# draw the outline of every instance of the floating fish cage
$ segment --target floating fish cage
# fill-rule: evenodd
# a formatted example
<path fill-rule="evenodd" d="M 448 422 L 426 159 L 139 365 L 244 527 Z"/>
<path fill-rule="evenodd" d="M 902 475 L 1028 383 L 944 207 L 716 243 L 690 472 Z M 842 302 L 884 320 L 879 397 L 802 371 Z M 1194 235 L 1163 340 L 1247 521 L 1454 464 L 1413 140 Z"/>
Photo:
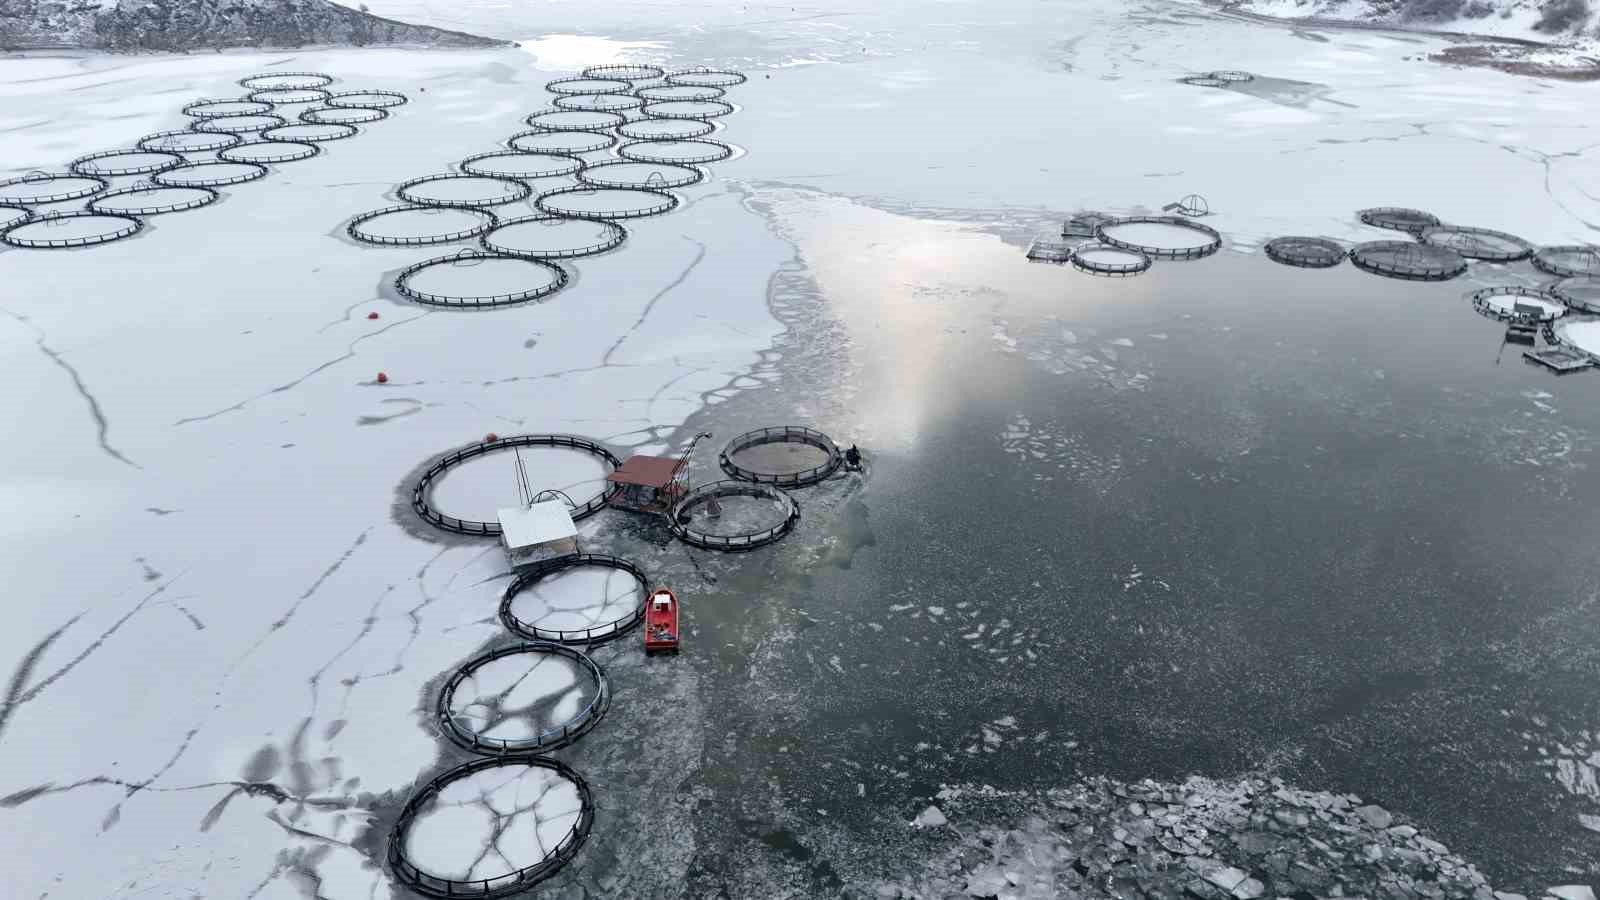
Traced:
<path fill-rule="evenodd" d="M 588 783 L 570 766 L 545 756 L 512 755 L 476 760 L 450 769 L 429 780 L 408 799 L 389 835 L 386 858 L 389 869 L 400 883 L 419 893 L 438 898 L 503 898 L 521 893 L 554 875 L 576 856 L 592 830 L 595 808 Z M 541 837 L 537 862 L 521 865 L 506 861 L 509 871 L 489 877 L 472 877 L 470 871 L 461 876 L 440 874 L 412 860 L 417 851 L 408 844 L 414 830 L 435 811 L 484 802 L 486 786 L 475 783 L 475 775 L 515 767 L 541 770 L 541 784 L 529 806 L 504 815 L 529 815 L 541 832 L 548 822 L 571 819 L 570 827 L 562 827 L 560 839 L 546 846 Z M 539 816 L 538 804 L 551 795 L 564 799 L 569 795 L 577 801 L 577 809 L 561 809 L 558 815 Z M 496 771 L 496 784 L 511 782 Z M 503 854 L 483 854 L 483 858 L 503 858 Z M 483 836 L 492 842 L 497 830 Z M 554 785 L 564 786 L 564 791 L 551 791 Z"/>
<path fill-rule="evenodd" d="M 608 679 L 597 663 L 577 649 L 553 642 L 539 641 L 505 646 L 477 656 L 462 665 L 447 681 L 438 698 L 434 712 L 441 730 L 463 749 L 483 755 L 498 756 L 520 753 L 544 753 L 569 745 L 592 729 L 608 710 L 610 695 Z M 539 694 L 538 669 L 549 667 L 572 678 L 556 678 L 557 687 L 548 694 Z M 570 713 L 562 708 L 574 690 L 585 703 Z"/>
<path fill-rule="evenodd" d="M 1070 263 L 1079 270 L 1092 274 L 1110 277 L 1126 277 L 1143 273 L 1154 265 L 1151 257 L 1139 251 L 1127 249 L 1101 242 L 1090 242 L 1074 248 Z"/>
<path fill-rule="evenodd" d="M 1102 223 L 1096 228 L 1096 237 L 1101 243 L 1123 250 L 1140 253 L 1148 257 L 1176 260 L 1199 259 L 1216 253 L 1222 245 L 1222 236 L 1216 229 L 1180 216 L 1121 216 Z M 1199 235 L 1204 239 L 1197 243 L 1178 247 L 1141 244 L 1130 239 L 1118 237 L 1114 232 L 1121 227 L 1137 225 L 1155 225 L 1185 230 Z"/>
<path fill-rule="evenodd" d="M 1374 241 L 1359 244 L 1350 251 L 1352 263 L 1365 271 L 1397 279 L 1421 281 L 1444 281 L 1458 276 L 1466 270 L 1468 262 L 1455 252 L 1447 248 L 1405 241 Z"/>
<path fill-rule="evenodd" d="M 446 514 L 434 507 L 431 494 L 434 484 L 450 470 L 478 457 L 508 448 L 533 447 L 568 449 L 589 453 L 599 458 L 613 470 L 621 466 L 621 460 L 601 444 L 583 437 L 559 434 L 527 434 L 498 438 L 472 444 L 443 455 L 425 470 L 412 490 L 411 507 L 421 519 L 443 530 L 460 534 L 482 536 L 498 536 L 502 532 L 498 522 L 466 520 Z M 609 484 L 598 495 L 572 508 L 571 517 L 576 522 L 604 508 L 616 489 Z"/>
<path fill-rule="evenodd" d="M 1437 216 L 1422 210 L 1399 207 L 1377 207 L 1358 210 L 1358 216 L 1361 222 L 1370 226 L 1400 231 L 1419 236 L 1426 228 L 1443 225 Z"/>
<path fill-rule="evenodd" d="M 334 82 L 333 76 L 324 73 L 312 72 L 261 72 L 244 77 L 237 82 L 240 86 L 252 91 L 269 90 L 306 90 L 323 88 Z"/>
<path fill-rule="evenodd" d="M 490 210 L 472 207 L 421 206 L 406 204 L 381 208 L 357 215 L 347 224 L 346 233 L 353 239 L 368 244 L 407 246 L 437 244 L 478 237 L 500 224 L 500 220 Z"/>
<path fill-rule="evenodd" d="M 1600 276 L 1600 247 L 1592 245 L 1564 245 L 1539 248 L 1532 256 L 1533 265 L 1542 271 L 1559 277 Z"/>
<path fill-rule="evenodd" d="M 790 532 L 800 520 L 799 505 L 786 493 L 773 485 L 731 480 L 722 480 L 696 486 L 675 503 L 669 513 L 669 527 L 681 541 L 702 549 L 725 551 L 747 551 L 773 543 Z M 726 533 L 718 533 L 696 523 L 697 519 L 715 521 L 726 513 L 714 512 L 723 499 L 744 497 L 770 501 L 772 505 L 770 524 L 764 521 L 754 528 L 728 528 Z"/>
<path fill-rule="evenodd" d="M 437 174 L 408 179 L 397 186 L 396 197 L 413 204 L 453 207 L 484 207 L 502 205 L 527 199 L 533 191 L 526 183 L 510 178 L 462 172 Z"/>
<path fill-rule="evenodd" d="M 1338 242 L 1326 238 L 1303 236 L 1286 236 L 1269 240 L 1263 248 L 1269 259 L 1281 264 L 1304 268 L 1328 268 L 1336 266 L 1343 262 L 1349 254 L 1346 248 Z"/>
<path fill-rule="evenodd" d="M 402 269 L 393 282 L 396 292 L 416 302 L 433 306 L 480 309 L 522 304 L 543 299 L 563 289 L 570 279 L 569 273 L 557 264 L 540 259 L 491 253 L 473 248 L 464 248 L 454 254 L 428 259 Z M 485 290 L 491 284 L 495 289 Z"/>
<path fill-rule="evenodd" d="M 665 74 L 664 70 L 656 66 L 633 64 L 622 64 L 618 65 L 600 65 L 588 67 L 581 71 L 581 78 L 620 80 L 631 82 L 662 78 Z"/>
<path fill-rule="evenodd" d="M 191 210 L 209 205 L 219 199 L 219 195 L 215 190 L 205 187 L 169 187 L 146 183 L 114 191 L 96 197 L 87 204 L 87 209 L 92 212 L 126 216 L 147 216 Z"/>
<path fill-rule="evenodd" d="M 368 90 L 355 90 L 331 93 L 326 102 L 329 107 L 363 109 L 387 109 L 408 103 L 409 99 L 405 94 L 395 91 L 370 89 Z"/>
<path fill-rule="evenodd" d="M 795 488 L 817 484 L 834 474 L 844 463 L 843 453 L 829 436 L 819 431 L 801 426 L 782 426 L 758 429 L 736 436 L 724 448 L 719 455 L 719 465 L 726 474 L 736 480 Z M 784 443 L 808 446 L 822 452 L 824 458 L 820 463 L 790 472 L 779 472 L 740 463 L 737 459 L 740 453 L 758 447 Z"/>
<path fill-rule="evenodd" d="M 599 219 L 547 214 L 536 214 L 499 221 L 483 233 L 480 242 L 486 250 L 501 255 L 548 259 L 584 257 L 605 252 L 622 244 L 627 236 L 627 230 L 620 223 Z"/>
<path fill-rule="evenodd" d="M 46 204 L 87 198 L 107 190 L 111 184 L 100 176 L 68 174 L 54 174 L 35 171 L 24 175 L 0 181 L 0 203 L 21 204 Z"/>
<path fill-rule="evenodd" d="M 302 160 L 318 156 L 322 151 L 318 144 L 300 141 L 268 140 L 242 144 L 218 151 L 218 158 L 224 161 L 263 164 L 275 164 Z"/>
<path fill-rule="evenodd" d="M 612 640 L 627 632 L 644 619 L 645 596 L 649 593 L 648 577 L 637 564 L 619 557 L 600 554 L 572 554 L 524 567 L 503 594 L 498 614 L 501 622 L 512 633 L 527 640 L 547 641 L 565 644 L 592 645 Z M 600 618 L 581 628 L 556 626 L 520 616 L 516 609 L 518 597 L 548 578 L 585 567 L 618 570 L 630 576 L 637 589 L 637 602 L 613 611 L 615 615 L 602 613 Z M 602 609 L 609 604 L 601 603 Z"/>
<path fill-rule="evenodd" d="M 1528 258 L 1534 251 L 1533 245 L 1524 239 L 1508 233 L 1485 228 L 1440 225 L 1424 227 L 1419 234 L 1419 239 L 1426 244 L 1450 249 L 1468 259 L 1496 262 L 1508 262 Z"/>
<path fill-rule="evenodd" d="M 143 221 L 133 216 L 89 211 L 79 211 L 49 214 L 19 221 L 0 231 L 0 241 L 16 247 L 35 249 L 65 249 L 85 247 L 108 243 L 133 236 L 143 229 Z"/>
<path fill-rule="evenodd" d="M 1600 276 L 1581 275 L 1566 277 L 1549 286 L 1548 290 L 1573 310 L 1594 314 L 1600 314 Z"/>
<path fill-rule="evenodd" d="M 1567 309 L 1559 297 L 1547 290 L 1508 285 L 1485 288 L 1471 292 L 1466 295 L 1474 310 L 1485 317 L 1496 321 L 1535 325 L 1553 321 L 1566 313 Z"/>
<path fill-rule="evenodd" d="M 138 149 L 121 149 L 104 151 L 81 156 L 69 163 L 68 169 L 75 175 L 94 177 L 110 177 L 152 174 L 185 165 L 187 159 L 175 152 Z"/>
<path fill-rule="evenodd" d="M 729 87 L 742 84 L 748 80 L 746 74 L 733 70 L 727 70 L 702 67 L 698 67 L 665 74 L 664 79 L 667 84 L 679 86 L 710 87 Z"/>

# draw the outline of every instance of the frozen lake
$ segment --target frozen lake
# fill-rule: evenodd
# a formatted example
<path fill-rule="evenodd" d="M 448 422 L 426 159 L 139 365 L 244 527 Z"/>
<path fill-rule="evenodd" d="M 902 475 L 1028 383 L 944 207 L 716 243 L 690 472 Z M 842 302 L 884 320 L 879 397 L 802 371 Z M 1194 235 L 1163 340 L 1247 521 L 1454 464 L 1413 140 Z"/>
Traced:
<path fill-rule="evenodd" d="M 15 388 L 0 403 L 14 436 L 3 451 L 12 626 L 0 640 L 13 687 L 0 714 L 1 840 L 19 896 L 403 897 L 381 865 L 388 824 L 417 784 L 466 758 L 432 723 L 439 685 L 467 659 L 508 639 L 497 612 L 510 573 L 495 542 L 435 533 L 409 512 L 409 486 L 431 458 L 491 433 L 582 433 L 626 453 L 671 451 L 709 429 L 693 480 L 714 479 L 720 442 L 758 426 L 805 423 L 866 452 L 869 471 L 796 492 L 802 523 L 777 547 L 735 556 L 686 549 L 652 521 L 607 510 L 583 522 L 583 549 L 629 557 L 684 599 L 684 653 L 645 659 L 635 632 L 595 652 L 616 686 L 614 706 L 595 730 L 560 754 L 596 791 L 596 833 L 549 893 L 597 897 L 830 897 L 913 867 L 952 833 L 907 827 L 944 785 L 985 786 L 1020 815 L 1044 792 L 1079 778 L 1274 775 L 1303 788 L 1354 792 L 1409 816 L 1512 892 L 1594 880 L 1597 565 L 1591 536 L 1600 532 L 1593 372 L 1559 379 L 1526 365 L 1460 294 L 1489 284 L 1544 285 L 1529 264 L 1485 265 L 1442 285 L 1276 266 L 1252 250 L 1278 234 L 1324 235 L 1346 242 L 1404 237 L 1359 224 L 1355 209 L 1394 203 L 1548 245 L 1592 241 L 1599 212 L 1590 87 L 1421 63 L 1434 38 L 1254 26 L 1180 4 L 691 4 L 539 5 L 377 0 L 376 13 L 527 42 L 483 54 L 378 50 L 0 59 L 1 181 L 185 126 L 184 102 L 243 94 L 235 79 L 273 65 L 336 74 L 331 90 L 400 90 L 412 102 L 198 210 L 152 217 L 137 237 L 78 252 L 0 248 L 0 346 Z M 716 159 L 671 213 L 633 221 L 616 251 L 570 262 L 570 285 L 542 302 L 481 312 L 421 307 L 390 287 L 403 267 L 461 247 L 357 247 L 343 235 L 350 216 L 393 204 L 394 185 L 499 149 L 554 99 L 543 83 L 589 64 L 629 61 L 742 68 L 752 76 L 706 141 L 649 146 L 667 160 Z M 1218 256 L 1116 280 L 1023 261 L 1022 246 L 1078 208 L 1150 214 L 1198 191 L 1228 243 Z M 566 806 L 497 833 L 495 820 L 546 791 L 534 770 L 460 788 L 408 840 L 430 868 L 487 877 L 558 837 Z M 516 616 L 571 628 L 617 620 L 639 602 L 631 576 L 584 568 L 518 595 Z M 451 514 L 477 517 L 516 497 L 509 464 L 494 456 L 440 481 Z M 520 290 L 533 265 L 428 269 L 445 290 Z M 611 136 L 556 132 L 516 137 L 516 149 L 615 160 Z M 588 499 L 602 470 L 567 453 L 533 481 Z M 1249 89 L 1197 89 L 1174 79 L 1220 67 L 1258 73 Z M 0 203 L 94 185 L 75 179 L 0 186 Z M 1562 335 L 1598 346 L 1592 318 L 1567 315 Z M 569 110 L 544 121 L 559 127 L 609 123 L 614 117 Z M 701 134 L 672 123 L 628 126 L 641 135 Z M 408 212 L 373 228 L 435 227 Z M 535 691 L 551 717 L 577 700 Z M 256 115 L 207 128 L 260 128 L 276 121 Z M 483 853 L 496 832 L 510 859 Z M 489 695 L 517 681 L 497 668 Z"/>

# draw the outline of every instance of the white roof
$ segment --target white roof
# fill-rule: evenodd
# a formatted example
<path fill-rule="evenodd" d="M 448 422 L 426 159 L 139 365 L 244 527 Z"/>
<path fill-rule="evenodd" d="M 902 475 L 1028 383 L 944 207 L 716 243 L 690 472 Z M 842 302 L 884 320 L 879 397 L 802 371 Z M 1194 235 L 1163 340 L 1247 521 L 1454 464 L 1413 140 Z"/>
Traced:
<path fill-rule="evenodd" d="M 525 508 L 502 508 L 497 511 L 497 518 L 502 530 L 502 541 L 509 549 L 518 549 L 576 537 L 577 531 L 566 503 L 558 498 L 533 504 Z"/>

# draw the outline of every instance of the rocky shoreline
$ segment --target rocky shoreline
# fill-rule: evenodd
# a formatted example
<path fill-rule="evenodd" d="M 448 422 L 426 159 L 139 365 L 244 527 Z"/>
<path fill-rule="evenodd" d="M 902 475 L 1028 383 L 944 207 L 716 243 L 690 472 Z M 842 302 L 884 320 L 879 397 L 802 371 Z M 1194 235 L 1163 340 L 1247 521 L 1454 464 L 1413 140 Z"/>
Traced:
<path fill-rule="evenodd" d="M 1359 898 L 1363 900 L 1530 900 L 1525 895 L 1496 891 L 1475 866 L 1394 813 L 1354 795 L 1298 790 L 1275 778 L 1216 781 L 1195 776 L 1178 785 L 1145 780 L 1131 785 L 1099 777 L 1047 794 L 1039 810 L 1016 827 L 966 830 L 946 812 L 962 804 L 962 789 L 945 788 L 911 827 L 954 829 L 960 836 L 956 844 L 908 879 L 877 887 L 879 900 L 1033 900 L 1037 898 L 1161 898 L 1165 900 L 1227 900 Z M 1590 885 L 1570 884 L 1547 887 L 1544 900 L 1596 900 Z"/>
<path fill-rule="evenodd" d="M 415 46 L 462 48 L 510 46 L 510 42 L 464 33 L 398 22 L 323 0 L 19 0 L 0 0 L 0 51 L 73 50 L 190 52 L 242 48 L 292 48 L 312 46 Z"/>

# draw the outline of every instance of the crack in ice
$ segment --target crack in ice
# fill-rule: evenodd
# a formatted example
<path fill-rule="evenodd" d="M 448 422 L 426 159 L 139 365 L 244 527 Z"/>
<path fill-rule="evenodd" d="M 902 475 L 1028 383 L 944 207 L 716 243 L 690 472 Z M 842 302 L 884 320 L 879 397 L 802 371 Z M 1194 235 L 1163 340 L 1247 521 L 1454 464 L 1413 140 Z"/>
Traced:
<path fill-rule="evenodd" d="M 45 333 L 31 322 L 29 318 L 8 310 L 0 310 L 34 332 L 38 349 L 68 374 L 76 390 L 86 403 L 97 428 L 97 439 L 100 447 L 106 454 L 131 467 L 142 470 L 142 467 L 111 446 L 108 439 L 109 423 L 98 400 L 88 388 L 77 369 L 65 360 L 63 356 L 47 344 Z"/>

